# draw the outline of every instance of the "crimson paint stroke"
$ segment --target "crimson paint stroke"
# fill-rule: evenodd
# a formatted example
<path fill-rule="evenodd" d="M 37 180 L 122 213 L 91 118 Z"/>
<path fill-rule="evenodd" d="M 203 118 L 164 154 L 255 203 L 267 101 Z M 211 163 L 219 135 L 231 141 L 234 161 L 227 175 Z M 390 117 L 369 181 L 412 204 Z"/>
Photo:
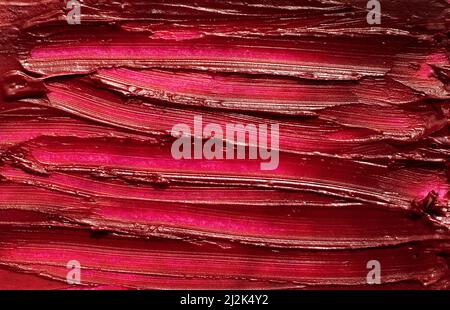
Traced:
<path fill-rule="evenodd" d="M 366 0 L 303 0 L 197 1 L 169 0 L 116 2 L 81 0 L 79 24 L 69 24 L 66 19 L 70 13 L 64 0 L 21 0 L 0 2 L 0 78 L 0 289 L 433 289 L 449 289 L 450 277 L 449 187 L 450 170 L 450 105 L 448 35 L 449 1 L 399 0 L 382 2 L 381 24 L 368 25 Z M 260 124 L 279 124 L 278 143 L 270 136 L 267 143 L 279 153 L 279 163 L 274 170 L 261 170 L 258 158 L 174 159 L 171 146 L 176 139 L 171 129 L 178 124 L 192 125 L 195 117 L 201 117 L 204 123 L 224 128 L 230 124 L 256 125 L 237 129 L 242 141 L 191 131 L 187 136 L 189 143 L 223 138 L 230 148 L 249 152 L 258 143 L 251 139 Z M 380 261 L 381 273 L 380 284 L 368 284 L 368 261 Z M 75 260 L 82 266 L 79 283 L 67 283 L 68 263 Z"/>

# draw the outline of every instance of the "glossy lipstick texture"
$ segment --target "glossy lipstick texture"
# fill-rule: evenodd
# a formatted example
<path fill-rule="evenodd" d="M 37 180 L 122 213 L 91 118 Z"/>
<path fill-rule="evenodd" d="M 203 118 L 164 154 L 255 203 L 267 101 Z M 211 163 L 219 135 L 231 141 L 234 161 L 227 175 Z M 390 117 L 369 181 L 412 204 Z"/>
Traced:
<path fill-rule="evenodd" d="M 449 180 L 450 172 L 449 3 L 443 0 L 382 0 L 380 24 L 368 24 L 367 0 L 294 0 L 200 1 L 166 0 L 113 2 L 109 1 L 5 0 L 0 1 L 0 68 L 1 86 L 0 109 L 0 289 L 448 289 L 450 284 Z M 270 137 L 266 147 L 277 151 L 278 161 L 275 169 L 261 170 L 261 159 L 229 156 L 173 158 L 173 126 L 178 124 L 192 125 L 196 117 L 219 128 L 246 123 L 243 143 L 213 135 L 232 150 L 242 149 L 250 155 L 258 125 L 279 125 L 278 137 Z M 214 136 L 193 130 L 188 136 L 189 143 L 206 143 Z M 69 281 L 74 261 L 79 263 L 77 284 Z M 379 264 L 377 283 L 370 282 L 373 261 Z M 79 13 L 75 23 L 68 17 Z"/>

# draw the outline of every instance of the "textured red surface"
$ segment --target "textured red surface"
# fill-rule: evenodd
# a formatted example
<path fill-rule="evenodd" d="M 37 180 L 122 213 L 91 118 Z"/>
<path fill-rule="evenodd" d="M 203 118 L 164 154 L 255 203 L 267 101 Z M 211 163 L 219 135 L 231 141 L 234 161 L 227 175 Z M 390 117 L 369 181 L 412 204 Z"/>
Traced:
<path fill-rule="evenodd" d="M 450 147 L 449 122 L 450 110 L 448 36 L 449 2 L 442 0 L 395 0 L 382 2 L 382 24 L 367 25 L 366 1 L 291 0 L 209 1 L 156 0 L 119 2 L 84 0 L 81 5 L 81 25 L 68 25 L 66 3 L 58 0 L 0 1 L 0 67 L 1 87 L 0 108 L 0 289 L 380 289 L 448 289 L 450 277 L 449 162 Z M 261 170 L 260 159 L 173 159 L 171 128 L 180 123 L 191 125 L 199 115 L 205 124 L 279 124 L 279 165 L 273 170 Z M 381 285 L 367 284 L 368 262 L 378 260 L 381 266 Z M 81 283 L 67 284 L 68 262 L 75 260 L 81 264 Z M 193 131 L 191 138 L 209 140 Z M 251 140 L 246 140 L 244 148 L 255 147 Z"/>

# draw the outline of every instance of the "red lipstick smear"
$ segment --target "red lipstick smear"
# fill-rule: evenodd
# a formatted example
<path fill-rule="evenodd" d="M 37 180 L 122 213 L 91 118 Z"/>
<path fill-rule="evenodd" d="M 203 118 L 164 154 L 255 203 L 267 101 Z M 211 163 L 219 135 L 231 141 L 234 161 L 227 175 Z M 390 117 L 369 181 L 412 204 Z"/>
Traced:
<path fill-rule="evenodd" d="M 0 4 L 1 47 L 0 52 L 0 289 L 438 289 L 448 289 L 450 278 L 449 186 L 450 169 L 450 106 L 447 1 L 398 0 L 382 3 L 380 24 L 368 25 L 366 0 L 330 1 L 207 1 L 138 1 L 118 2 L 85 0 L 80 3 L 80 24 L 69 24 L 65 0 L 32 1 L 24 0 Z M 202 117 L 201 129 L 184 132 L 185 144 L 193 149 L 215 139 L 225 147 L 213 157 L 175 158 L 171 149 L 180 137 L 173 134 L 173 126 L 182 124 L 194 129 L 197 118 Z M 262 158 L 249 159 L 252 150 L 261 146 L 252 136 L 258 137 L 260 126 L 278 124 L 279 136 L 266 135 L 265 150 L 277 151 L 278 163 L 272 170 L 261 169 Z M 236 131 L 245 138 L 241 141 L 203 131 L 209 123 L 224 129 L 231 125 L 253 125 Z M 373 260 L 380 264 L 379 282 L 371 284 L 368 277 Z M 74 260 L 81 266 L 78 283 L 67 281 Z M 242 151 L 249 156 L 229 157 L 228 151 Z"/>

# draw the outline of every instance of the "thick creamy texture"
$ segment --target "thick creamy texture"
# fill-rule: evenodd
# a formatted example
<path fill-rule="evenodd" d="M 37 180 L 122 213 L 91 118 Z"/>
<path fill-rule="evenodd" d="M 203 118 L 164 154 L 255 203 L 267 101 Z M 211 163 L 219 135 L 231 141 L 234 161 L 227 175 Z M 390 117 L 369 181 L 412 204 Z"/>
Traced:
<path fill-rule="evenodd" d="M 366 0 L 309 0 L 193 1 L 169 0 L 112 2 L 84 0 L 81 6 L 81 25 L 68 25 L 65 0 L 4 0 L 0 2 L 0 68 L 1 86 L 0 109 L 0 289 L 337 289 L 449 289 L 450 278 L 449 185 L 450 169 L 450 107 L 448 33 L 450 4 L 444 0 L 383 0 L 381 25 L 367 25 Z M 173 159 L 171 128 L 180 122 L 192 126 L 195 116 L 201 116 L 204 124 L 279 124 L 279 166 L 274 170 L 261 170 L 259 159 Z M 73 286 L 66 283 L 67 263 L 74 259 L 81 263 L 81 284 Z M 381 285 L 367 285 L 368 262 L 378 260 L 381 266 Z M 245 147 L 255 146 L 248 140 Z"/>

